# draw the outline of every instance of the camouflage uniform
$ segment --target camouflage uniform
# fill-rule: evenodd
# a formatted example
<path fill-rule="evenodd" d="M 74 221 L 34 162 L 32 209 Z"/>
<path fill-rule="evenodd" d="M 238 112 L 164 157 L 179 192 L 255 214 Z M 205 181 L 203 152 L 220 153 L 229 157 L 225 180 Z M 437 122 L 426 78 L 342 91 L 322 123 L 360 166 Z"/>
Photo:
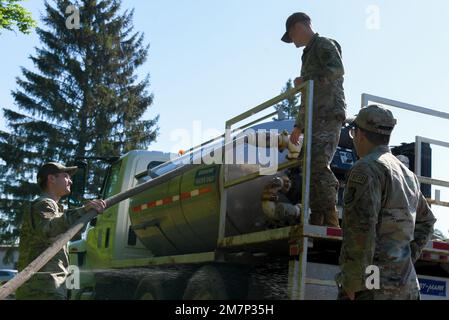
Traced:
<path fill-rule="evenodd" d="M 45 194 L 43 194 L 31 204 L 31 208 L 25 209 L 20 237 L 19 252 L 19 270 L 23 269 L 36 258 L 55 241 L 56 237 L 69 229 L 72 224 L 84 214 L 84 209 L 68 210 L 64 213 L 62 206 Z M 16 299 L 43 300 L 51 299 L 58 300 L 67 298 L 65 282 L 68 273 L 67 269 L 69 265 L 67 245 L 57 254 L 37 273 L 16 291 Z"/>
<path fill-rule="evenodd" d="M 340 257 L 341 273 L 337 275 L 336 281 L 342 289 L 340 298 L 347 291 L 356 293 L 356 299 L 419 299 L 419 285 L 414 265 L 424 247 L 433 233 L 433 226 L 436 220 L 420 190 L 420 185 L 416 176 L 391 153 L 388 146 L 382 144 L 355 163 L 349 174 L 344 196 L 343 239 Z M 380 128 L 377 133 L 391 132 L 396 120 L 385 126 L 381 118 L 376 116 L 380 107 L 370 106 L 360 112 L 358 118 L 363 119 L 355 125 L 366 130 L 375 127 Z M 366 268 L 371 265 L 378 266 L 380 273 L 379 289 L 368 290 L 365 283 L 367 277 Z M 388 110 L 383 116 L 391 114 Z"/>
<path fill-rule="evenodd" d="M 336 209 L 336 197 L 339 184 L 337 179 L 329 167 L 339 142 L 341 128 L 346 116 L 346 106 L 343 85 L 344 68 L 342 63 L 341 46 L 335 41 L 315 34 L 303 53 L 301 75 L 303 81 L 314 80 L 312 135 L 310 205 L 312 212 L 310 219 L 311 224 L 319 225 L 338 226 L 338 215 Z M 305 102 L 307 97 L 303 94 L 301 98 L 301 105 L 295 125 L 301 129 L 305 126 Z"/>

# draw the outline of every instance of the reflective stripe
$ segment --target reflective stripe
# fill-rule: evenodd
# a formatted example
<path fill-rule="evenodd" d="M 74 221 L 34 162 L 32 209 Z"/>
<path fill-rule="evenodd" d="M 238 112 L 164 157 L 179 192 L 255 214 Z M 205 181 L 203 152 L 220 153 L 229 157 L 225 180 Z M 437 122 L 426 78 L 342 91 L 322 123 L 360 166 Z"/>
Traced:
<path fill-rule="evenodd" d="M 208 193 L 212 191 L 212 187 L 202 187 L 204 188 L 196 189 L 192 190 L 188 192 L 182 192 L 181 194 L 154 201 L 153 201 L 136 206 L 132 208 L 132 211 L 136 213 L 140 212 L 140 211 L 155 207 L 156 206 L 160 206 L 170 204 L 177 201 L 189 199 L 193 197 Z"/>
<path fill-rule="evenodd" d="M 327 227 L 326 234 L 328 236 L 334 236 L 341 237 L 342 235 L 342 229 L 338 228 Z"/>
<path fill-rule="evenodd" d="M 432 248 L 435 249 L 447 251 L 449 251 L 449 243 L 436 241 L 433 241 L 432 244 Z"/>

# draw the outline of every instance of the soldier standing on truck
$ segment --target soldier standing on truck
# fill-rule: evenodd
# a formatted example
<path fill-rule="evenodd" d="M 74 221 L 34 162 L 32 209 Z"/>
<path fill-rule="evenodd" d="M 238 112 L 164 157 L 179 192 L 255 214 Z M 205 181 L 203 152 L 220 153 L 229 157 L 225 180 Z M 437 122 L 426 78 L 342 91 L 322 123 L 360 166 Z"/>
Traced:
<path fill-rule="evenodd" d="M 415 300 L 420 298 L 418 281 L 414 265 L 433 233 L 433 226 L 436 220 L 426 200 L 420 190 L 420 185 L 416 176 L 390 152 L 388 145 L 391 133 L 396 123 L 391 111 L 376 105 L 371 105 L 361 109 L 355 120 L 347 120 L 352 122 L 350 135 L 353 139 L 357 154 L 361 159 L 356 162 L 349 173 L 344 196 L 343 239 L 340 257 L 341 273 L 336 277 L 340 299 L 363 300 L 384 300 L 388 299 Z M 378 286 L 373 288 L 371 281 L 366 281 L 371 275 L 378 276 Z M 366 271 L 373 267 L 377 268 L 378 273 Z"/>
<path fill-rule="evenodd" d="M 84 207 L 74 210 L 63 211 L 62 205 L 58 203 L 61 197 L 70 194 L 72 182 L 71 177 L 78 167 L 67 167 L 55 162 L 50 162 L 43 165 L 40 169 L 37 176 L 38 184 L 42 192 L 41 196 L 32 202 L 30 210 L 25 210 L 20 236 L 19 253 L 19 270 L 22 270 L 54 242 L 57 236 L 67 231 L 76 220 L 92 208 L 101 214 L 105 208 L 105 202 L 100 199 L 88 201 Z M 67 245 L 57 254 L 37 273 L 16 291 L 16 299 L 39 300 L 62 300 L 67 299 L 67 293 L 65 283 L 68 273 L 68 258 Z"/>
<path fill-rule="evenodd" d="M 341 48 L 337 41 L 323 37 L 313 31 L 310 18 L 307 14 L 299 12 L 291 15 L 286 22 L 286 31 L 281 40 L 287 43 L 294 43 L 297 48 L 304 47 L 302 58 L 301 76 L 295 79 L 294 83 L 296 87 L 309 80 L 313 80 L 314 84 L 311 159 L 310 207 L 311 209 L 310 224 L 339 227 L 338 216 L 336 201 L 339 184 L 337 179 L 331 170 L 330 165 L 337 147 L 339 140 L 341 128 L 346 117 L 346 106 L 343 85 L 343 79 L 344 71 Z M 298 143 L 299 136 L 304 132 L 305 114 L 305 95 L 302 94 L 299 112 L 290 139 L 292 143 Z"/>

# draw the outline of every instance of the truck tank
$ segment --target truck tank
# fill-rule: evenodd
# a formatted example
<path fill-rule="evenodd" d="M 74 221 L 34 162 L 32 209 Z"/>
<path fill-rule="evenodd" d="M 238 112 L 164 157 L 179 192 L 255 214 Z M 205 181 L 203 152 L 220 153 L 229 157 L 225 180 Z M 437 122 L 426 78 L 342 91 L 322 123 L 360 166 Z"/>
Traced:
<path fill-rule="evenodd" d="M 199 252 L 211 251 L 216 248 L 219 224 L 220 200 L 220 192 L 222 168 L 222 164 L 199 164 L 192 169 L 183 172 L 182 168 L 187 156 L 194 163 L 200 155 L 200 151 L 158 166 L 149 172 L 153 178 L 170 171 L 176 170 L 180 172 L 179 176 L 161 184 L 131 199 L 129 214 L 134 231 L 145 246 L 156 256 L 175 255 Z M 230 236 L 263 230 L 267 228 L 262 207 L 262 194 L 265 186 L 273 179 L 273 175 L 266 175 L 250 181 L 228 188 L 227 207 L 226 236 Z M 239 178 L 259 170 L 259 165 L 244 164 L 228 164 L 228 180 Z M 266 129 L 264 130 L 277 129 L 280 133 L 284 130 L 291 130 L 294 124 L 292 120 L 268 122 L 251 128 L 255 130 Z M 243 153 L 247 157 L 249 150 L 254 151 L 255 145 L 244 144 L 241 149 L 234 144 L 234 163 L 238 155 Z M 281 152 L 273 148 L 267 148 L 277 160 L 278 165 L 286 161 L 287 151 Z M 295 190 L 291 194 L 296 195 L 289 201 L 293 204 L 299 203 L 299 195 L 300 177 L 296 174 Z M 278 176 L 288 175 L 292 177 L 291 168 L 274 174 Z M 223 147 L 219 144 L 210 147 L 216 152 Z M 256 161 L 260 161 L 258 155 Z"/>

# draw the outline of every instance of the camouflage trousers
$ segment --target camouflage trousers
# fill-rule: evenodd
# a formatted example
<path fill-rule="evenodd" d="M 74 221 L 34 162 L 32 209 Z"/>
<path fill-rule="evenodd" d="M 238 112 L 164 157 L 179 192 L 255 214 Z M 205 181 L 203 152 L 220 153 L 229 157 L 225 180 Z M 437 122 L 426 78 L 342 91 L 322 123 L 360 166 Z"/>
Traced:
<path fill-rule="evenodd" d="M 311 153 L 310 200 L 311 215 L 309 223 L 315 225 L 324 225 L 334 227 L 339 227 L 338 214 L 336 207 L 336 201 L 339 184 L 338 180 L 330 169 L 330 165 L 338 145 L 343 120 L 339 119 L 322 119 L 318 118 L 313 120 Z"/>
<path fill-rule="evenodd" d="M 49 274 L 39 274 L 35 275 L 19 288 L 17 290 L 14 297 L 18 300 L 67 300 L 67 292 L 65 284 L 65 275 Z"/>

